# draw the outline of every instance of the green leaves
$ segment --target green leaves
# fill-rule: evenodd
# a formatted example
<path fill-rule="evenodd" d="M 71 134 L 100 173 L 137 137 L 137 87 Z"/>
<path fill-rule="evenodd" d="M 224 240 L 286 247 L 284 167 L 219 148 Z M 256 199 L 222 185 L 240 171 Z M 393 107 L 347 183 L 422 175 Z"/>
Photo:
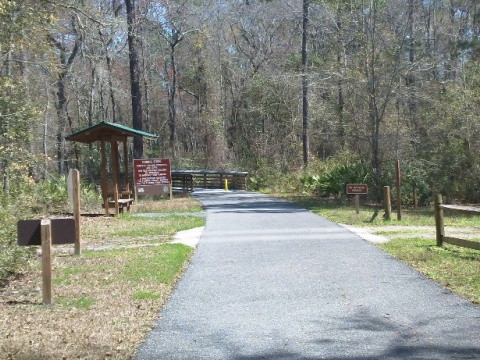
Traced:
<path fill-rule="evenodd" d="M 307 191 L 316 193 L 322 196 L 341 196 L 345 191 L 346 184 L 351 183 L 365 183 L 368 179 L 368 171 L 359 163 L 355 163 L 353 164 L 340 164 L 328 170 L 325 170 L 321 175 L 308 175 L 303 177 L 301 181 Z"/>

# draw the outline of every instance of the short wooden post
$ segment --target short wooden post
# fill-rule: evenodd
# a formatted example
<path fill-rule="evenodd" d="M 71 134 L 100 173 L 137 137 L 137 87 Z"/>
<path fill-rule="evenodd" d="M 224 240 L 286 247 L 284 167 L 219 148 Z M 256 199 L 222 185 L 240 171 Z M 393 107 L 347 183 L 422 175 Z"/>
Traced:
<path fill-rule="evenodd" d="M 119 174 L 119 161 L 118 148 L 118 144 L 115 140 L 111 140 L 110 144 L 111 146 L 111 156 L 113 168 L 112 170 L 113 174 L 113 195 L 115 206 L 115 215 L 118 215 L 120 213 L 119 204 L 119 188 L 118 184 Z"/>
<path fill-rule="evenodd" d="M 102 195 L 104 206 L 105 215 L 109 217 L 109 209 L 108 192 L 107 171 L 106 149 L 105 142 L 103 139 L 101 142 L 101 156 L 102 178 Z"/>
<path fill-rule="evenodd" d="M 444 220 L 443 209 L 441 208 L 442 202 L 442 195 L 440 194 L 435 194 L 434 197 L 434 210 L 435 214 L 436 232 L 436 240 L 437 246 L 441 247 L 443 246 L 444 228 Z"/>
<path fill-rule="evenodd" d="M 72 198 L 73 212 L 73 216 L 75 220 L 75 240 L 74 251 L 75 255 L 81 255 L 81 222 L 80 199 L 80 172 L 76 169 L 71 169 L 70 174 L 72 181 Z"/>
<path fill-rule="evenodd" d="M 42 220 L 41 225 L 41 232 L 42 254 L 42 300 L 44 305 L 50 305 L 52 302 L 52 265 L 51 242 L 51 224 L 50 220 Z"/>
<path fill-rule="evenodd" d="M 360 196 L 361 195 L 357 194 L 355 196 L 355 203 L 356 213 L 358 216 L 359 212 L 360 200 Z"/>
<path fill-rule="evenodd" d="M 130 192 L 129 172 L 128 150 L 127 145 L 127 140 L 126 138 L 122 140 L 123 148 L 124 165 L 125 183 L 125 191 Z M 131 194 L 129 193 L 127 198 L 131 198 Z"/>
<path fill-rule="evenodd" d="M 384 186 L 383 190 L 384 202 L 385 213 L 384 218 L 389 221 L 391 220 L 391 204 L 390 187 L 388 186 Z"/>
<path fill-rule="evenodd" d="M 396 162 L 396 180 L 397 200 L 397 220 L 400 221 L 402 217 L 401 202 L 401 181 L 400 166 L 400 162 L 398 159 Z"/>

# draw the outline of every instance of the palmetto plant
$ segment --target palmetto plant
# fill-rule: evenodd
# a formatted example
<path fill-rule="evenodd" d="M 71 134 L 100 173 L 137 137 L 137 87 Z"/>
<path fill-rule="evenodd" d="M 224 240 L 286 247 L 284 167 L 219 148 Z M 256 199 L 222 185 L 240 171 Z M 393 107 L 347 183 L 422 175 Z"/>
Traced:
<path fill-rule="evenodd" d="M 326 170 L 320 175 L 311 175 L 303 177 L 302 180 L 304 187 L 307 191 L 316 193 L 322 196 L 341 196 L 345 191 L 346 184 L 351 183 L 367 183 L 369 175 L 365 168 L 359 163 L 356 163 L 351 165 L 347 164 L 343 164 L 336 166 L 332 169 Z"/>

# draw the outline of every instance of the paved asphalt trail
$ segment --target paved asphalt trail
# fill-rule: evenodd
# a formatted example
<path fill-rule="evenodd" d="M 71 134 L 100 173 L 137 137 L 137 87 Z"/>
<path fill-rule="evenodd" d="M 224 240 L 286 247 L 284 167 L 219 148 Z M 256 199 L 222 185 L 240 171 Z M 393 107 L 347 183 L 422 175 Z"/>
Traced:
<path fill-rule="evenodd" d="M 202 191 L 195 195 L 207 208 L 207 224 L 191 264 L 162 312 L 158 324 L 137 352 L 136 360 L 185 359 L 416 359 L 480 359 L 480 308 L 452 294 L 344 228 L 289 203 L 254 193 L 238 192 Z"/>

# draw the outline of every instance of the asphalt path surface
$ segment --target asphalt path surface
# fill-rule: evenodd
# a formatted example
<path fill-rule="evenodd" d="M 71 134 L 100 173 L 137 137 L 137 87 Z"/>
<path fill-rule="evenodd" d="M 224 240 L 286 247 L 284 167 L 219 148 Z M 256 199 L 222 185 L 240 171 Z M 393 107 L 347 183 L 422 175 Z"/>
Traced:
<path fill-rule="evenodd" d="M 207 211 L 207 223 L 190 266 L 162 311 L 157 325 L 137 352 L 136 360 L 159 359 L 373 359 L 480 359 L 480 308 L 453 294 L 349 231 L 321 217 L 287 202 L 251 192 L 201 191 L 193 195 L 204 204 Z"/>

